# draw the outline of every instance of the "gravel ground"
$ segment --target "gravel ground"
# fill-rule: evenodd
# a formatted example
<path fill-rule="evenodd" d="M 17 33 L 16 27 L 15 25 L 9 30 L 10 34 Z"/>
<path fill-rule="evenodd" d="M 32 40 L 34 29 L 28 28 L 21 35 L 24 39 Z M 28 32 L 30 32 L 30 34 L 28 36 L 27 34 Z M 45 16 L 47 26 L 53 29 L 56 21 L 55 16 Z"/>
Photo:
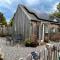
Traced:
<path fill-rule="evenodd" d="M 4 60 L 19 60 L 19 58 L 23 58 L 27 57 L 27 55 L 31 53 L 33 51 L 37 51 L 38 52 L 43 49 L 44 49 L 45 46 L 39 46 L 35 48 L 27 47 L 23 47 L 19 45 L 18 44 L 18 48 L 17 45 L 13 46 L 8 45 L 10 44 L 6 45 L 6 38 L 4 38 L 0 37 L 0 48 L 2 48 L 2 52 L 3 51 L 5 56 Z"/>

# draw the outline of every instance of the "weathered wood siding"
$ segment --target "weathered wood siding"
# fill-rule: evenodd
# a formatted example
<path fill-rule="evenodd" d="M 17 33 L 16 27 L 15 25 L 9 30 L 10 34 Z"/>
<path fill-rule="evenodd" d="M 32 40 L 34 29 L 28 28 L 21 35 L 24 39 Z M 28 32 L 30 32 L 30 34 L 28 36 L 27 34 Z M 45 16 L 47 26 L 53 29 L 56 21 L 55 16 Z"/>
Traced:
<path fill-rule="evenodd" d="M 20 7 L 18 7 L 16 13 L 14 17 L 14 23 L 16 34 L 20 34 L 25 38 L 23 39 L 29 38 L 30 26 L 30 21 L 27 16 L 24 12 Z"/>

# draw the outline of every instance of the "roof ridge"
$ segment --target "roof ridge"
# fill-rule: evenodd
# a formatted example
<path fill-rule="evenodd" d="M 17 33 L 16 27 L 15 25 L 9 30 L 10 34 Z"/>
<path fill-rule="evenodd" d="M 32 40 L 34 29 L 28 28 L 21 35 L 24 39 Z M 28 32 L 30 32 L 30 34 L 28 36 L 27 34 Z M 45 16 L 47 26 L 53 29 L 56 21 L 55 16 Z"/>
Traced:
<path fill-rule="evenodd" d="M 39 16 L 37 16 L 37 14 L 31 10 L 31 11 L 27 8 L 27 6 L 24 5 L 19 5 L 22 6 L 29 13 L 33 15 L 39 20 L 44 20 L 45 21 L 53 22 L 56 23 L 56 22 L 54 22 L 53 20 L 50 20 L 50 19 L 44 19 L 44 18 L 40 18 Z M 33 19 L 32 20 L 33 20 Z M 58 23 L 58 22 L 57 22 Z"/>
<path fill-rule="evenodd" d="M 42 18 L 39 18 L 34 12 L 27 10 L 29 9 L 25 6 L 22 6 L 29 12 L 27 13 L 33 14 L 36 18 L 40 20 Z"/>

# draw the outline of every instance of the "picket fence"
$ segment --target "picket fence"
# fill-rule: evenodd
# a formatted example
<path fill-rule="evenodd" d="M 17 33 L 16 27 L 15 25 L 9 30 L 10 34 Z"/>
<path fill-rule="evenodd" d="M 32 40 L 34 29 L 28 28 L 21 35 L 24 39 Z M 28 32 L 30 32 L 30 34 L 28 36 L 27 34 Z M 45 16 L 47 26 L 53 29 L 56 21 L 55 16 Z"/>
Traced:
<path fill-rule="evenodd" d="M 24 58 L 26 59 L 21 58 L 18 60 L 60 60 L 60 43 L 56 43 L 52 44 L 46 44 L 46 49 L 45 47 L 42 51 L 38 52 L 35 51 L 30 54 L 26 55 L 28 56 Z M 32 53 L 33 53 L 33 54 L 32 55 Z"/>

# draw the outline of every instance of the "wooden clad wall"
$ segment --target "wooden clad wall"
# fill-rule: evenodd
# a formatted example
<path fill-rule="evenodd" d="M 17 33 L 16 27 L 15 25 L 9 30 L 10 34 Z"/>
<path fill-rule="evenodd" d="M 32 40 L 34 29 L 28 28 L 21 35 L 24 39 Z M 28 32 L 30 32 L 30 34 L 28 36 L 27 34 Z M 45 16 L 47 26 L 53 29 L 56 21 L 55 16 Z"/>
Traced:
<path fill-rule="evenodd" d="M 24 39 L 29 38 L 30 26 L 30 21 L 27 16 L 22 10 L 19 6 L 18 8 L 15 16 L 14 22 L 15 21 L 14 23 L 16 27 L 16 32 L 17 34 L 21 34 L 24 38 Z"/>

